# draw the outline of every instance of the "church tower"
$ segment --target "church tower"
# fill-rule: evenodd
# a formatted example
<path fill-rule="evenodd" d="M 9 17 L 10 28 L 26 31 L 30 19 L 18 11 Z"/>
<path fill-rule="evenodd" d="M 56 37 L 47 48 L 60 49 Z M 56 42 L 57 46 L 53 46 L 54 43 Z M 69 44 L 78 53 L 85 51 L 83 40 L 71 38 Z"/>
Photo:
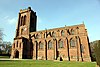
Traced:
<path fill-rule="evenodd" d="M 20 36 L 28 38 L 26 37 L 28 36 L 30 32 L 35 32 L 36 30 L 36 18 L 37 20 L 36 12 L 32 11 L 30 6 L 29 8 L 28 6 L 28 9 L 24 9 L 24 10 L 21 9 L 19 13 L 18 24 L 16 31 L 16 37 L 20 37 Z"/>
<path fill-rule="evenodd" d="M 32 9 L 31 11 L 31 7 L 28 7 L 28 9 L 22 9 L 24 10 L 21 9 L 19 13 L 18 22 L 17 28 L 16 31 L 16 35 L 14 39 L 14 42 L 12 46 L 12 51 L 11 58 L 18 58 L 22 59 L 23 58 L 27 59 L 28 58 L 32 58 L 31 54 L 32 56 L 31 47 L 32 49 L 32 44 L 30 44 L 31 40 L 30 38 L 30 34 L 31 32 L 35 32 L 36 30 L 36 23 L 37 19 L 36 12 L 35 13 Z"/>

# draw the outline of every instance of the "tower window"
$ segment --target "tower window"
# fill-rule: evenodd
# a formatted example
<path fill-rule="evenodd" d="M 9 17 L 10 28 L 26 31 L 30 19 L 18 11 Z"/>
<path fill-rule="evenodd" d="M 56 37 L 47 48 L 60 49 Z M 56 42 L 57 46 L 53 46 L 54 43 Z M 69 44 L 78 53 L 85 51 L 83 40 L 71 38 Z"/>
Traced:
<path fill-rule="evenodd" d="M 15 42 L 13 45 L 13 48 L 15 48 Z"/>
<path fill-rule="evenodd" d="M 23 20 L 23 16 L 21 17 L 20 26 L 22 26 Z"/>
<path fill-rule="evenodd" d="M 84 47 L 81 43 L 81 53 L 84 53 Z"/>
<path fill-rule="evenodd" d="M 21 42 L 19 45 L 19 48 L 21 48 Z"/>
<path fill-rule="evenodd" d="M 23 33 L 23 29 L 21 29 L 21 36 Z"/>
<path fill-rule="evenodd" d="M 23 25 L 27 24 L 26 23 L 26 15 L 24 16 Z"/>
<path fill-rule="evenodd" d="M 20 26 L 27 24 L 26 23 L 26 17 L 27 19 L 26 14 L 23 18 L 23 16 L 21 17 Z"/>
<path fill-rule="evenodd" d="M 16 47 L 18 47 L 18 42 L 17 40 Z"/>

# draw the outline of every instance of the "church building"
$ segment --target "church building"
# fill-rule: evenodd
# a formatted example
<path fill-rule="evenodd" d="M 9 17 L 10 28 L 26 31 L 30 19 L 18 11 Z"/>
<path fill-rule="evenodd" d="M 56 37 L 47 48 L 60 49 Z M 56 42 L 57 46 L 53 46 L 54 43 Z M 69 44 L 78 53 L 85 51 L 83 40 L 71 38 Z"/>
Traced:
<path fill-rule="evenodd" d="M 28 9 L 23 9 L 23 10 L 21 9 L 18 16 L 18 22 L 16 30 L 16 35 L 14 39 L 14 41 L 12 45 L 12 49 L 11 56 L 12 59 L 16 58 L 19 59 L 25 59 L 42 60 L 59 60 L 76 61 L 91 61 L 90 52 L 90 48 L 88 35 L 87 30 L 85 27 L 84 23 L 82 24 L 70 26 L 68 26 L 57 28 L 39 31 L 36 30 L 37 20 L 36 12 L 34 12 L 31 8 L 31 7 L 26 8 Z"/>

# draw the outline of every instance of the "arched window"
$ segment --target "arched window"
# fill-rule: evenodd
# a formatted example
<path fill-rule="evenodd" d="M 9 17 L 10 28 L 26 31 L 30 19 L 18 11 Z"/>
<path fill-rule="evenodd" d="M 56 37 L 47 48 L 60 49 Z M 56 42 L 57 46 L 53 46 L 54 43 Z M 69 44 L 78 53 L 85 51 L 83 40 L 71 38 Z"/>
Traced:
<path fill-rule="evenodd" d="M 52 33 L 51 32 L 47 32 L 47 37 L 51 37 L 52 35 Z"/>
<path fill-rule="evenodd" d="M 23 29 L 21 29 L 21 36 L 23 33 Z"/>
<path fill-rule="evenodd" d="M 54 32 L 52 32 L 52 37 L 56 37 L 56 33 Z"/>
<path fill-rule="evenodd" d="M 52 49 L 52 44 L 51 39 L 48 43 L 48 49 Z"/>
<path fill-rule="evenodd" d="M 43 33 L 41 31 L 40 34 L 40 38 L 42 38 Z"/>
<path fill-rule="evenodd" d="M 59 48 L 63 48 L 64 46 L 64 42 L 61 40 L 58 41 L 58 46 Z"/>
<path fill-rule="evenodd" d="M 77 34 L 79 34 L 79 27 L 76 28 Z"/>
<path fill-rule="evenodd" d="M 40 35 L 38 33 L 36 36 L 36 39 L 40 38 Z"/>
<path fill-rule="evenodd" d="M 75 46 L 75 42 L 72 38 L 70 41 L 70 47 L 75 47 L 76 45 Z"/>
<path fill-rule="evenodd" d="M 15 42 L 13 45 L 13 48 L 15 48 Z"/>
<path fill-rule="evenodd" d="M 70 35 L 69 28 L 67 31 L 68 35 Z"/>
<path fill-rule="evenodd" d="M 18 42 L 17 40 L 16 47 L 18 47 Z"/>
<path fill-rule="evenodd" d="M 63 35 L 64 37 L 65 33 L 62 29 L 61 34 L 62 37 Z"/>
<path fill-rule="evenodd" d="M 84 53 L 84 47 L 81 43 L 81 53 Z"/>
<path fill-rule="evenodd" d="M 26 14 L 24 17 L 23 25 L 27 24 L 26 23 Z"/>
<path fill-rule="evenodd" d="M 21 17 L 20 26 L 22 26 L 23 20 L 23 16 Z"/>
<path fill-rule="evenodd" d="M 21 48 L 21 42 L 19 45 L 19 48 Z"/>
<path fill-rule="evenodd" d="M 75 34 L 73 29 L 71 29 L 71 35 L 74 35 Z"/>
<path fill-rule="evenodd" d="M 43 43 L 40 42 L 39 45 L 39 49 L 43 49 Z"/>

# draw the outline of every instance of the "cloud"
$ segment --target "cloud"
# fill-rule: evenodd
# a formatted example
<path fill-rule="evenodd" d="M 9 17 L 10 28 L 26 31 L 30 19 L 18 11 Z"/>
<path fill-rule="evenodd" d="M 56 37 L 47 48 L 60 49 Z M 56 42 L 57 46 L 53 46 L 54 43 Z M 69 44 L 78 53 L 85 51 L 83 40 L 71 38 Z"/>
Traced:
<path fill-rule="evenodd" d="M 37 23 L 41 23 L 42 22 L 40 17 L 37 17 Z"/>
<path fill-rule="evenodd" d="M 5 16 L 4 18 L 4 22 L 5 21 L 10 24 L 16 24 L 17 20 L 17 17 L 12 18 L 8 16 Z"/>
<path fill-rule="evenodd" d="M 9 17 L 9 16 L 5 16 L 4 19 L 10 18 Z"/>
<path fill-rule="evenodd" d="M 12 25 L 17 23 L 18 22 L 18 18 L 16 17 L 10 18 L 12 17 L 6 16 L 5 16 L 3 20 L 9 24 Z M 40 17 L 37 18 L 37 23 L 41 23 L 42 21 Z"/>
<path fill-rule="evenodd" d="M 16 17 L 14 18 L 8 19 L 8 23 L 11 24 L 15 24 L 17 22 L 17 18 Z"/>

